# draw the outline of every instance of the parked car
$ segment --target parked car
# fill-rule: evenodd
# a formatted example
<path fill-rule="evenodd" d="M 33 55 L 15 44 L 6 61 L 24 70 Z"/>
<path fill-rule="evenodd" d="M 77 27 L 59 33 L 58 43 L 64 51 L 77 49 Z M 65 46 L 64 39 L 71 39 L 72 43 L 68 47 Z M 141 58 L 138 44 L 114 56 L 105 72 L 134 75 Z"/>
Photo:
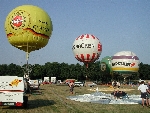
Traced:
<path fill-rule="evenodd" d="M 74 86 L 81 87 L 79 86 L 84 86 L 84 83 L 82 82 L 74 82 Z"/>
<path fill-rule="evenodd" d="M 39 85 L 39 80 L 29 80 L 31 90 L 32 89 L 39 89 L 40 83 Z"/>
<path fill-rule="evenodd" d="M 88 86 L 93 87 L 97 85 L 97 83 L 96 85 L 93 81 L 93 83 L 88 84 Z"/>

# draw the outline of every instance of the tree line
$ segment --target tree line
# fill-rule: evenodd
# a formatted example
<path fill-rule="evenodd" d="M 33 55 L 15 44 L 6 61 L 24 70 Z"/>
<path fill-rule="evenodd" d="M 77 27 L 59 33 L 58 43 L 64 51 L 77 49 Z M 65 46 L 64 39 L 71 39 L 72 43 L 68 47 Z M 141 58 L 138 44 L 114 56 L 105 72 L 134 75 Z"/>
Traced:
<path fill-rule="evenodd" d="M 36 64 L 34 65 L 29 64 L 30 68 L 29 73 L 30 71 L 30 78 L 33 79 L 44 79 L 44 77 L 56 77 L 58 81 L 59 80 L 63 80 L 62 81 L 66 79 L 75 79 L 79 81 L 83 81 L 87 80 L 92 81 L 98 81 L 103 83 L 107 83 L 112 81 L 111 80 L 123 81 L 125 79 L 119 73 L 115 73 L 111 72 L 110 71 L 109 67 L 107 65 L 105 70 L 101 70 L 101 68 L 100 61 L 95 61 L 97 62 L 91 63 L 89 65 L 87 69 L 86 66 L 87 65 L 80 65 L 79 63 L 75 64 L 62 63 L 54 62 L 48 62 L 43 65 Z M 22 66 L 11 63 L 12 64 L 1 64 L 0 67 L 0 76 L 7 76 L 5 75 L 14 76 L 18 76 L 23 77 L 24 73 L 26 73 L 26 71 L 25 69 L 27 65 L 25 64 Z M 141 79 L 146 80 L 150 79 L 150 65 L 146 64 L 143 64 L 142 61 L 139 65 L 139 69 L 138 73 L 134 73 L 126 79 L 135 80 Z"/>

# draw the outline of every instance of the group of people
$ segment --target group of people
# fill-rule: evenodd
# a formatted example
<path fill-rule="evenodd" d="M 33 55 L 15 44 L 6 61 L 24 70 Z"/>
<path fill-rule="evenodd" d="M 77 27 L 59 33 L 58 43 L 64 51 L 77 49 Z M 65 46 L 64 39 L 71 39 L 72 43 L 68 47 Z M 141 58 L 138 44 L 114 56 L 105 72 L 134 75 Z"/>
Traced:
<path fill-rule="evenodd" d="M 148 108 L 150 105 L 150 82 L 149 80 L 148 84 L 144 84 L 146 83 L 144 81 L 140 81 L 140 86 L 139 84 L 138 91 L 139 89 L 141 93 L 142 103 L 143 108 L 145 104 L 145 101 Z"/>
<path fill-rule="evenodd" d="M 120 91 L 119 88 L 117 88 L 114 90 L 115 91 L 110 94 L 113 95 L 115 99 L 119 99 L 127 95 L 128 94 L 123 91 Z"/>
<path fill-rule="evenodd" d="M 138 89 L 138 91 L 139 89 L 141 93 L 142 103 L 143 108 L 145 106 L 145 102 L 146 100 L 146 104 L 149 108 L 150 106 L 150 80 L 147 85 L 146 85 L 144 81 L 141 81 L 139 86 Z M 122 96 L 125 96 L 127 94 L 125 92 L 121 91 L 119 91 L 119 87 L 120 87 L 120 85 L 117 86 L 119 86 L 117 89 L 118 90 L 116 90 L 112 93 L 110 94 L 114 95 L 114 97 L 118 99 L 119 98 Z M 68 84 L 70 88 L 70 93 L 73 94 L 74 84 L 74 82 L 71 82 Z"/>
<path fill-rule="evenodd" d="M 141 84 L 138 86 L 138 90 L 140 90 L 142 101 L 142 105 L 144 108 L 146 102 L 146 106 L 149 107 L 150 107 L 150 82 L 149 80 L 148 84 L 145 84 L 144 80 L 143 80 L 139 82 Z M 121 97 L 126 95 L 126 93 L 122 91 L 119 91 L 119 89 L 120 85 L 117 89 L 115 86 L 117 86 L 117 81 L 115 84 L 115 81 L 113 85 L 115 90 L 113 90 L 115 91 L 110 94 L 115 96 L 114 97 L 114 98 L 119 99 Z"/>
<path fill-rule="evenodd" d="M 120 82 L 116 81 L 112 81 L 112 84 L 113 88 L 117 88 L 116 87 L 120 88 Z"/>

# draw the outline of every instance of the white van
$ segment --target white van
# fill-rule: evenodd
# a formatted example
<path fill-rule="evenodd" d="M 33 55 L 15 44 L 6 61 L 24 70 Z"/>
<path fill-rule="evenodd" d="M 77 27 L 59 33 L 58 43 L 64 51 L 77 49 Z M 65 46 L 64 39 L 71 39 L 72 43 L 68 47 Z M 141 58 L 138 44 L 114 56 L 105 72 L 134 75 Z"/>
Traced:
<path fill-rule="evenodd" d="M 0 106 L 20 106 L 27 107 L 28 98 L 29 97 L 25 96 L 24 89 L 24 82 L 23 77 L 13 76 L 0 76 Z"/>

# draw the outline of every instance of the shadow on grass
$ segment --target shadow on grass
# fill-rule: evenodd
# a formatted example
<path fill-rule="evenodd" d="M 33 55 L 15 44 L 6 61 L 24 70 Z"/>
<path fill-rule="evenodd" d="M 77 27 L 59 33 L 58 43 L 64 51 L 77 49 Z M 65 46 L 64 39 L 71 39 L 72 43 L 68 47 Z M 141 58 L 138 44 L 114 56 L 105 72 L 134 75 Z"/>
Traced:
<path fill-rule="evenodd" d="M 41 95 L 44 94 L 40 91 L 36 90 L 31 90 L 33 91 L 29 94 L 34 95 Z"/>
<path fill-rule="evenodd" d="M 48 106 L 56 104 L 55 101 L 51 100 L 35 99 L 37 100 L 29 100 L 28 103 L 28 108 L 26 109 L 33 109 L 39 107 Z"/>
<path fill-rule="evenodd" d="M 39 90 L 46 90 L 41 88 L 40 88 Z"/>
<path fill-rule="evenodd" d="M 66 84 L 58 84 L 55 86 L 69 86 Z"/>
<path fill-rule="evenodd" d="M 50 106 L 56 104 L 56 102 L 52 100 L 37 99 L 33 99 L 35 100 L 28 100 L 27 108 L 14 106 L 6 106 L 3 108 L 1 109 L 32 109 L 46 106 Z M 32 93 L 29 93 L 25 96 L 28 96 L 28 98 L 33 95 L 33 96 L 36 95 L 42 95 L 43 97 L 43 92 L 42 92 L 38 90 L 32 90 Z"/>
<path fill-rule="evenodd" d="M 14 106 L 9 106 L 1 109 L 33 109 L 46 106 L 50 106 L 56 104 L 55 101 L 51 100 L 35 99 L 37 100 L 30 100 L 29 99 L 27 108 Z"/>

